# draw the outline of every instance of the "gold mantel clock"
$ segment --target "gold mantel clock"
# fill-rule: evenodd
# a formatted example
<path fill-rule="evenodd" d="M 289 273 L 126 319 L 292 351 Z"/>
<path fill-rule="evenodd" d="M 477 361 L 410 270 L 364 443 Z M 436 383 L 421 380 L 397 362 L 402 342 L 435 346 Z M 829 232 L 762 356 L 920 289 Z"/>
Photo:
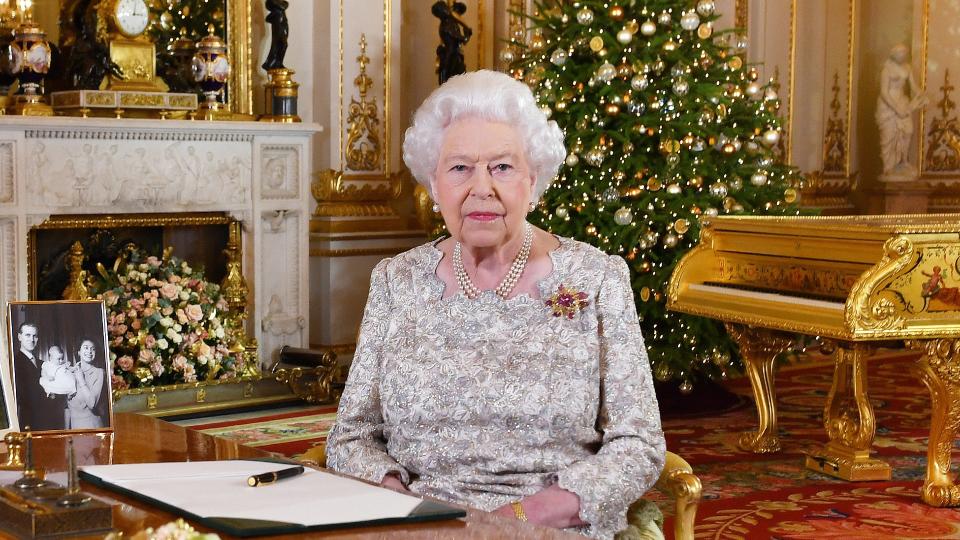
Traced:
<path fill-rule="evenodd" d="M 101 24 L 106 23 L 108 32 L 106 37 L 109 47 L 110 59 L 119 66 L 124 76 L 120 78 L 111 75 L 105 78 L 103 88 L 111 90 L 149 91 L 168 91 L 166 84 L 156 76 L 156 45 L 145 33 L 150 23 L 150 12 L 146 0 L 103 0 L 98 6 L 98 17 Z"/>

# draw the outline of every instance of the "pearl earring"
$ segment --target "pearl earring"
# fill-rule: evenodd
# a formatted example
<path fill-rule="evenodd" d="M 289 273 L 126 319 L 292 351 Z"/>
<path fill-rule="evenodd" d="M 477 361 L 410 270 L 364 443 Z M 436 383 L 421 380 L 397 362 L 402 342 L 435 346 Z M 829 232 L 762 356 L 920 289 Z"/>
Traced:
<path fill-rule="evenodd" d="M 432 206 L 432 210 L 434 213 L 438 213 L 440 212 L 440 208 L 439 204 L 435 203 Z"/>
<path fill-rule="evenodd" d="M 530 211 L 531 211 L 535 210 L 536 206 L 536 201 L 532 201 L 529 203 L 529 207 Z"/>

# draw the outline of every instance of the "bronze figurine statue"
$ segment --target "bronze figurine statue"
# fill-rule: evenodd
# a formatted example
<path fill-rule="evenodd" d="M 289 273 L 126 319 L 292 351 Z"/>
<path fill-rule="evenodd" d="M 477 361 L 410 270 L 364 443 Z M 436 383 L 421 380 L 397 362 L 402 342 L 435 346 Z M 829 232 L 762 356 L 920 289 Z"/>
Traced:
<path fill-rule="evenodd" d="M 466 72 L 466 68 L 462 48 L 469 40 L 472 35 L 472 30 L 458 18 L 466 12 L 466 5 L 460 1 L 456 1 L 449 5 L 445 0 L 436 0 L 431 9 L 432 14 L 440 20 L 439 32 L 441 43 L 437 48 L 438 78 L 441 85 L 449 78 Z"/>
<path fill-rule="evenodd" d="M 266 0 L 265 4 L 268 14 L 265 19 L 271 26 L 271 44 L 267 58 L 262 66 L 264 70 L 279 69 L 284 68 L 283 61 L 287 49 L 289 33 L 289 26 L 287 17 L 285 12 L 288 7 L 288 0 Z"/>

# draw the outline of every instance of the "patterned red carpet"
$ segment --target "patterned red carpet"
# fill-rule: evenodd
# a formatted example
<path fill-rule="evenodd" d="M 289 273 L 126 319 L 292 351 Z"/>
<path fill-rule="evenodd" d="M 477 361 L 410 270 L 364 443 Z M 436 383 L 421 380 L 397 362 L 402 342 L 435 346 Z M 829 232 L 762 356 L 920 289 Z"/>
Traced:
<path fill-rule="evenodd" d="M 696 538 L 729 540 L 738 539 L 929 539 L 960 538 L 960 510 L 931 508 L 920 501 L 918 491 L 924 475 L 929 403 L 929 394 L 911 371 L 916 355 L 890 354 L 872 360 L 869 370 L 869 389 L 877 422 L 876 453 L 893 466 L 893 481 L 850 483 L 803 469 L 803 453 L 827 441 L 821 422 L 823 405 L 832 380 L 832 365 L 820 365 L 780 370 L 777 381 L 780 432 L 784 450 L 776 455 L 758 456 L 739 450 L 735 444 L 739 433 L 757 426 L 751 398 L 744 406 L 713 416 L 664 420 L 669 448 L 689 461 L 702 481 L 704 494 L 697 516 Z M 296 457 L 324 439 L 335 417 L 334 407 L 314 407 L 301 411 L 193 426 L 201 431 Z M 728 383 L 730 390 L 749 397 L 749 383 L 743 378 Z M 667 515 L 673 512 L 668 500 L 652 491 Z M 668 516 L 667 530 L 673 530 Z"/>

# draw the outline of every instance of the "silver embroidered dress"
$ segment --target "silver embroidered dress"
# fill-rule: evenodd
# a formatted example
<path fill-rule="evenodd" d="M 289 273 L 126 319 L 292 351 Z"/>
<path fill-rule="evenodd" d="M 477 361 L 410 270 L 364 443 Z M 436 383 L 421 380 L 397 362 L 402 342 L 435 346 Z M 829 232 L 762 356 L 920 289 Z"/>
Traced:
<path fill-rule="evenodd" d="M 554 271 L 537 284 L 541 299 L 524 294 L 505 300 L 488 290 L 474 301 L 459 293 L 443 300 L 444 284 L 435 274 L 443 254 L 431 243 L 380 262 L 374 270 L 354 360 L 328 443 L 328 467 L 376 482 L 393 470 L 412 491 L 488 511 L 557 483 L 580 497 L 580 517 L 591 525 L 580 532 L 607 539 L 626 527 L 626 508 L 656 482 L 664 463 L 665 447 L 659 413 L 625 262 L 580 242 L 563 238 L 550 255 Z M 570 317 L 555 317 L 547 302 L 561 286 L 587 295 L 587 305 Z"/>

